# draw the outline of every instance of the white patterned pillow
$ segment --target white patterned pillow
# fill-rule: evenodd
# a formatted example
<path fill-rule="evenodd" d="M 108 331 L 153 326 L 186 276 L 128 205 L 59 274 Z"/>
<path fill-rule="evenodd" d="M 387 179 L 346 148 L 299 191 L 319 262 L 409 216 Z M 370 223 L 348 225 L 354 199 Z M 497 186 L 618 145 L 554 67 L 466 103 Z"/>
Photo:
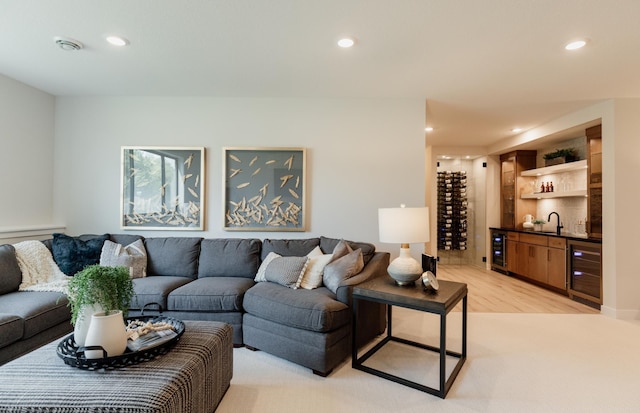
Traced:
<path fill-rule="evenodd" d="M 272 260 L 268 265 L 266 269 L 265 276 L 266 280 L 272 282 L 294 289 L 297 289 L 307 266 L 310 257 L 278 257 Z"/>
<path fill-rule="evenodd" d="M 271 261 L 276 258 L 280 257 L 282 256 L 274 252 L 270 252 L 265 258 L 261 264 L 256 275 L 254 279 L 255 282 L 264 282 L 268 280 L 265 278 L 266 270 L 266 269 Z"/>
<path fill-rule="evenodd" d="M 126 246 L 107 240 L 105 240 L 102 249 L 100 259 L 100 265 L 114 267 L 120 266 L 128 268 L 131 278 L 139 278 L 146 277 L 147 256 L 143 241 L 139 239 Z"/>
<path fill-rule="evenodd" d="M 306 256 L 310 258 L 307 266 L 298 286 L 307 289 L 314 289 L 320 287 L 323 283 L 323 272 L 325 267 L 333 259 L 333 254 L 323 254 L 319 246 L 318 246 Z"/>

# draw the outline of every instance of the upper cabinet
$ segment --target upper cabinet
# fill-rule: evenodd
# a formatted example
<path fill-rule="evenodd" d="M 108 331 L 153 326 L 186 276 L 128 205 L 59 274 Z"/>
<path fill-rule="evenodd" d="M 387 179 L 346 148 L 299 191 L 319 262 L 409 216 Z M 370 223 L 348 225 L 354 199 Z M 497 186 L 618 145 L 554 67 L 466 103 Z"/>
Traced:
<path fill-rule="evenodd" d="M 500 156 L 501 166 L 501 228 L 522 229 L 523 217 L 528 214 L 535 215 L 536 211 L 536 203 L 535 199 L 523 199 L 521 195 L 525 193 L 529 190 L 531 178 L 521 176 L 523 171 L 535 168 L 536 164 L 536 151 L 515 151 L 504 154 Z"/>
<path fill-rule="evenodd" d="M 602 141 L 601 124 L 593 127 L 586 129 L 586 133 L 588 148 L 588 186 L 587 188 L 588 194 L 587 215 L 588 213 L 587 230 L 590 237 L 602 238 Z"/>

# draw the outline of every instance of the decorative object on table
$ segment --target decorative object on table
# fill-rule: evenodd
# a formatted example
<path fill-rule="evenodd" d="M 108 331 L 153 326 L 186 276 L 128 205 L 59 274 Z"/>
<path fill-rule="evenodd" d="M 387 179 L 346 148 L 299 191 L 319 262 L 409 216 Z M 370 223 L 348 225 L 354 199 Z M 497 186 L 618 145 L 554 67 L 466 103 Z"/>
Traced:
<path fill-rule="evenodd" d="M 305 207 L 305 178 L 306 150 L 302 148 L 223 148 L 224 182 L 224 229 L 232 231 L 304 231 L 306 218 Z"/>
<path fill-rule="evenodd" d="M 579 160 L 575 154 L 575 148 L 568 148 L 566 149 L 559 149 L 553 152 L 548 153 L 543 155 L 543 159 L 545 160 L 545 166 L 549 166 L 572 162 Z"/>
<path fill-rule="evenodd" d="M 401 244 L 400 255 L 391 262 L 387 270 L 390 276 L 395 280 L 398 285 L 414 285 L 416 280 L 420 277 L 423 272 L 421 265 L 410 255 L 410 243 L 424 243 L 429 241 L 429 210 L 427 207 L 411 208 L 406 208 L 402 204 L 400 208 L 379 208 L 379 237 L 381 242 L 390 243 L 397 243 Z"/>
<path fill-rule="evenodd" d="M 428 271 L 423 273 L 421 277 L 421 281 L 423 285 L 424 290 L 429 292 L 436 291 L 439 289 L 439 284 L 435 276 L 431 271 Z"/>
<path fill-rule="evenodd" d="M 86 343 L 82 336 L 90 329 L 85 324 L 91 322 L 89 307 L 93 307 L 108 314 L 115 311 L 120 311 L 120 318 L 128 311 L 129 305 L 134 293 L 133 284 L 127 268 L 123 267 L 112 267 L 97 265 L 91 265 L 78 272 L 68 283 L 68 297 L 72 315 L 71 321 L 75 328 L 74 331 L 78 332 L 77 343 L 80 347 Z"/>
<path fill-rule="evenodd" d="M 534 230 L 538 232 L 541 232 L 543 228 L 543 225 L 546 224 L 546 220 L 536 219 L 532 221 L 533 227 L 534 225 Z"/>
<path fill-rule="evenodd" d="M 85 355 L 87 359 L 94 359 L 118 356 L 124 353 L 127 346 L 127 336 L 122 311 L 119 310 L 115 311 L 93 313 L 91 320 L 87 333 L 84 346 L 85 350 Z"/>
<path fill-rule="evenodd" d="M 170 324 L 173 330 L 176 334 L 170 340 L 162 342 L 157 345 L 137 351 L 126 350 L 122 355 L 110 357 L 93 359 L 86 357 L 86 350 L 76 344 L 73 338 L 73 334 L 70 334 L 60 341 L 56 351 L 58 356 L 68 365 L 77 368 L 91 370 L 120 368 L 151 360 L 160 355 L 165 354 L 179 341 L 185 330 L 185 324 L 180 320 L 173 318 L 162 316 L 139 316 L 126 319 L 128 322 L 137 321 L 157 323 L 159 322 Z"/>
<path fill-rule="evenodd" d="M 429 271 L 433 273 L 435 276 L 437 273 L 437 261 L 438 261 L 437 257 L 427 254 L 423 253 L 422 256 L 422 269 L 424 272 Z"/>
<path fill-rule="evenodd" d="M 205 151 L 204 147 L 136 147 L 126 146 L 122 148 L 121 161 L 121 228 L 126 229 L 167 230 L 204 230 L 205 192 Z"/>
<path fill-rule="evenodd" d="M 466 171 L 442 171 L 437 173 L 438 187 L 438 250 L 467 250 L 467 209 L 468 205 L 466 189 L 467 178 Z"/>
<path fill-rule="evenodd" d="M 534 218 L 531 214 L 528 214 L 523 217 L 524 222 L 523 223 L 523 228 L 526 230 L 531 230 L 535 227 L 534 226 L 533 222 Z"/>

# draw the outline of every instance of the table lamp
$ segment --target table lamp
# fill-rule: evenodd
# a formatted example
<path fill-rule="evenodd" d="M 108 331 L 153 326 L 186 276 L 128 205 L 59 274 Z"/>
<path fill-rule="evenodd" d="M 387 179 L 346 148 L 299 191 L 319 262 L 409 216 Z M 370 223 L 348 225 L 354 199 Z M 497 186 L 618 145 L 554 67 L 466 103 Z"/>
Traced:
<path fill-rule="evenodd" d="M 421 243 L 428 242 L 430 238 L 429 233 L 429 207 L 407 208 L 403 205 L 399 208 L 379 208 L 379 236 L 380 242 L 389 243 L 397 243 L 401 244 L 400 255 L 391 262 L 387 270 L 390 276 L 395 280 L 398 285 L 410 285 L 414 284 L 416 280 L 420 278 L 423 272 L 422 268 L 419 262 L 410 255 L 410 243 Z"/>

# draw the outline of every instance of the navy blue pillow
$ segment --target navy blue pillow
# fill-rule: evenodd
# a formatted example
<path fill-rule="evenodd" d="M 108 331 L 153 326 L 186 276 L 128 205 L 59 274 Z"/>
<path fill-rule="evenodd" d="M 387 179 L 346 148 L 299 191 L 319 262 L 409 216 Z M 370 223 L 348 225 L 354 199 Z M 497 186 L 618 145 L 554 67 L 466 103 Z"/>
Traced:
<path fill-rule="evenodd" d="M 90 265 L 99 264 L 102 248 L 105 240 L 109 239 L 109 235 L 93 236 L 71 237 L 64 234 L 53 233 L 52 252 L 54 260 L 62 272 L 68 275 L 72 276 L 86 267 Z"/>

